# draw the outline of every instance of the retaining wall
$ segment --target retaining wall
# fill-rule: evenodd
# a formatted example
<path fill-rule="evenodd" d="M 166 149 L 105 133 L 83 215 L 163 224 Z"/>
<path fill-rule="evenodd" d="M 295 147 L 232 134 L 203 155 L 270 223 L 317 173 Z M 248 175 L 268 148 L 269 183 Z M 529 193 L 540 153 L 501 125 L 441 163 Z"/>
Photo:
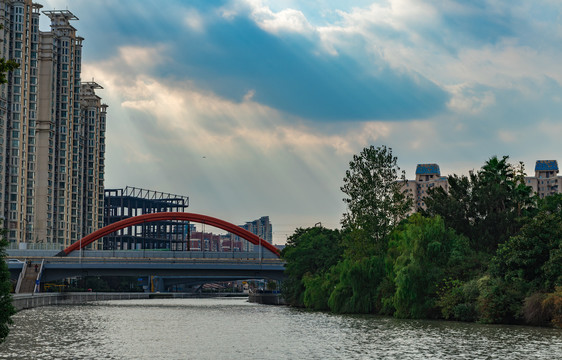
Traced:
<path fill-rule="evenodd" d="M 239 293 L 152 293 L 146 292 L 142 293 L 138 292 L 124 293 L 83 292 L 82 292 L 67 292 L 63 293 L 46 293 L 24 294 L 13 294 L 12 303 L 17 311 L 43 306 L 82 304 L 88 302 L 94 301 L 117 300 L 143 299 L 164 298 L 202 298 L 225 297 L 247 297 L 249 294 Z"/>
<path fill-rule="evenodd" d="M 83 293 L 77 292 L 79 293 L 46 293 L 24 294 L 13 294 L 13 298 L 12 303 L 17 310 L 19 310 L 43 306 L 76 304 L 81 304 L 92 301 L 113 300 L 136 299 L 148 299 L 151 293 L 96 293 L 98 292 Z"/>

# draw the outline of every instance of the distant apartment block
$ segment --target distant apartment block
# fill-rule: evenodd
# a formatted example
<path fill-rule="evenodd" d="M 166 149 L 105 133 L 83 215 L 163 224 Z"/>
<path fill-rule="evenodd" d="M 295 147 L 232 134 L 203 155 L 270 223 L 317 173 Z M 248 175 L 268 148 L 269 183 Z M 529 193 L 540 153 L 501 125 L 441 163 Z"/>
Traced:
<path fill-rule="evenodd" d="M 416 170 L 416 176 L 415 180 L 408 180 L 404 187 L 405 192 L 413 199 L 414 205 L 411 213 L 416 209 L 425 208 L 425 203 L 424 199 L 427 195 L 429 189 L 439 187 L 443 188 L 447 193 L 448 185 L 447 177 L 440 175 L 440 167 L 436 164 L 418 164 Z M 531 177 L 525 177 L 525 184 L 531 187 L 534 193 L 541 198 L 558 193 L 562 193 L 562 176 L 558 176 L 559 170 L 558 165 L 556 160 L 537 160 L 535 167 L 535 176 Z"/>
<path fill-rule="evenodd" d="M 66 246 L 103 225 L 103 206 L 106 106 L 94 92 L 102 87 L 93 82 L 81 83 L 82 38 L 71 24 L 77 17 L 68 10 L 54 10 L 42 11 L 51 21 L 50 32 L 41 32 L 39 26 L 42 6 L 29 0 L 0 0 L 0 56 L 14 60 L 20 64 L 19 68 L 6 74 L 8 82 L 0 87 L 0 216 L 8 230 L 7 238 L 13 244 L 42 243 L 61 247 Z"/>
<path fill-rule="evenodd" d="M 525 180 L 526 185 L 531 187 L 536 194 L 541 198 L 562 192 L 562 177 L 558 176 L 559 170 L 558 165 L 556 160 L 537 160 L 535 166 L 535 177 L 526 177 Z"/>
<path fill-rule="evenodd" d="M 448 191 L 448 185 L 447 178 L 440 175 L 440 169 L 438 164 L 418 164 L 416 168 L 416 176 L 415 180 L 409 180 L 405 183 L 404 188 L 405 192 L 413 199 L 413 207 L 412 212 L 415 212 L 415 209 L 425 208 L 425 204 L 424 199 L 427 195 L 429 189 L 440 187 L 447 191 Z"/>
<path fill-rule="evenodd" d="M 266 242 L 272 244 L 272 226 L 269 219 L 269 216 L 263 216 L 258 219 L 247 222 L 243 225 L 238 225 L 242 228 L 256 235 Z M 255 251 L 259 251 L 259 245 L 255 245 L 246 240 L 245 240 L 238 236 L 233 234 L 227 234 L 222 240 L 222 251 L 230 251 L 232 243 L 232 247 L 233 251 L 247 251 L 251 252 Z"/>

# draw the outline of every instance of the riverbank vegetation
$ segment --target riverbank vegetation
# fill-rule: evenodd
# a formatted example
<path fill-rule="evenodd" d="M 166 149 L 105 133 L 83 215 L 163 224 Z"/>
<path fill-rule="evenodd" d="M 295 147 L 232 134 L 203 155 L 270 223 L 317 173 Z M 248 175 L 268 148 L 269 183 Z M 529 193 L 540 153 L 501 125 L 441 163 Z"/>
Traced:
<path fill-rule="evenodd" d="M 562 194 L 538 198 L 525 183 L 523 164 L 511 165 L 507 156 L 490 158 L 482 167 L 466 176 L 452 175 L 448 177 L 448 191 L 438 187 L 430 189 L 423 209 L 408 215 L 413 200 L 404 192 L 405 175 L 399 168 L 390 148 L 371 146 L 352 158 L 342 188 L 348 210 L 342 217 L 342 230 L 331 230 L 320 227 L 297 229 L 289 239 L 281 256 L 287 261 L 286 272 L 288 279 L 283 283 L 282 290 L 286 300 L 290 305 L 342 313 L 367 313 L 391 315 L 402 318 L 444 319 L 490 323 L 519 323 L 562 326 Z"/>

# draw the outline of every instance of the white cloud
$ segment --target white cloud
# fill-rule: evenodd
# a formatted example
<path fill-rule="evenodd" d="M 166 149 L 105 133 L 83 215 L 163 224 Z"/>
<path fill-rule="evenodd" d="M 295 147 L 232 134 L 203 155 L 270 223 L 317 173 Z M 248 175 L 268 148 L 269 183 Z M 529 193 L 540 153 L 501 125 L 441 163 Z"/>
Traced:
<path fill-rule="evenodd" d="M 262 1 L 228 4 L 215 15 L 228 19 L 248 14 L 263 30 L 281 37 L 287 33 L 301 35 L 317 42 L 317 51 L 334 56 L 345 54 L 373 72 L 388 66 L 430 79 L 446 90 L 451 96 L 445 112 L 430 119 L 398 122 L 324 123 L 291 117 L 259 103 L 255 90 L 250 88 L 239 102 L 199 88 L 187 79 L 179 81 L 154 75 L 156 67 L 168 65 L 167 47 L 160 45 L 145 47 L 121 47 L 115 57 L 98 63 L 84 63 L 82 76 L 88 80 L 92 75 L 105 89 L 100 95 L 110 104 L 108 119 L 108 165 L 112 170 L 111 179 L 129 179 L 141 173 L 147 186 L 172 191 L 183 186 L 198 197 L 193 204 L 212 204 L 221 209 L 231 206 L 237 211 L 251 207 L 279 213 L 285 219 L 299 217 L 311 219 L 310 213 L 318 213 L 318 221 L 333 221 L 340 215 L 341 195 L 338 190 L 348 161 L 365 146 L 385 144 L 393 148 L 401 166 L 411 174 L 419 162 L 438 162 L 446 173 L 465 173 L 471 168 L 478 168 L 491 154 L 511 154 L 517 161 L 517 150 L 532 159 L 540 150 L 543 158 L 554 158 L 562 131 L 552 109 L 541 114 L 514 114 L 512 102 L 523 100 L 532 106 L 560 104 L 560 96 L 547 92 L 558 87 L 545 82 L 562 83 L 562 73 L 558 64 L 562 48 L 554 45 L 536 45 L 516 34 L 488 42 L 456 41 L 454 31 L 443 23 L 442 11 L 461 14 L 474 10 L 467 5 L 451 1 L 427 4 L 416 1 L 395 0 L 339 12 L 340 16 L 334 23 L 315 26 L 295 2 L 284 8 L 263 5 Z M 205 18 L 197 12 L 185 19 L 185 25 L 196 31 L 205 31 Z M 328 220 L 323 215 L 330 211 L 336 213 Z M 140 162 L 143 169 L 132 171 Z M 538 32 L 544 24 L 538 24 L 534 29 Z M 303 211 L 295 217 L 291 211 Z"/>
<path fill-rule="evenodd" d="M 507 143 L 513 143 L 517 140 L 517 136 L 515 132 L 513 131 L 507 130 L 503 129 L 505 130 L 500 130 L 498 133 L 498 137 L 502 142 Z"/>
<path fill-rule="evenodd" d="M 301 11 L 289 8 L 276 12 L 272 11 L 269 7 L 263 5 L 262 1 L 256 0 L 248 0 L 247 2 L 251 9 L 251 17 L 257 24 L 261 28 L 266 31 L 274 34 L 278 34 L 282 32 L 292 32 L 304 34 L 312 32 L 313 28 Z"/>
<path fill-rule="evenodd" d="M 184 20 L 185 25 L 191 30 L 198 32 L 203 32 L 204 30 L 205 22 L 202 15 L 195 9 L 189 9 L 186 13 Z"/>
<path fill-rule="evenodd" d="M 243 98 L 245 102 L 250 101 L 251 101 L 254 96 L 255 96 L 255 90 L 251 89 L 253 90 L 249 90 L 244 96 Z"/>
<path fill-rule="evenodd" d="M 496 101 L 494 94 L 490 91 L 475 91 L 468 83 L 446 87 L 452 95 L 448 105 L 450 109 L 458 113 L 463 113 L 478 114 L 490 106 L 494 105 Z"/>

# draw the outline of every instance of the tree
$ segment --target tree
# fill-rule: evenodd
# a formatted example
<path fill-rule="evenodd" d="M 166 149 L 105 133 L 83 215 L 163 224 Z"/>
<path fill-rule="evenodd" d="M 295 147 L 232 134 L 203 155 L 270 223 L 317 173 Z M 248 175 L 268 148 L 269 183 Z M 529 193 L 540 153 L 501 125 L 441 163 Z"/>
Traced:
<path fill-rule="evenodd" d="M 479 174 L 479 181 L 475 191 L 477 200 L 476 205 L 478 216 L 478 238 L 474 239 L 479 250 L 487 251 L 492 253 L 496 250 L 498 245 L 503 243 L 518 232 L 522 225 L 521 220 L 533 201 L 531 195 L 532 191 L 531 187 L 526 186 L 524 182 L 524 168 L 521 162 L 517 168 L 507 162 L 509 157 L 505 156 L 500 160 L 495 156 L 486 161 Z"/>
<path fill-rule="evenodd" d="M 356 260 L 347 258 L 331 269 L 331 271 L 327 279 L 336 281 L 328 282 L 332 286 L 328 304 L 332 311 L 338 313 L 376 313 L 380 312 L 382 308 L 381 299 L 381 286 L 385 278 L 385 273 L 384 260 L 383 256 L 372 256 Z"/>
<path fill-rule="evenodd" d="M 385 146 L 375 147 L 371 146 L 363 149 L 359 155 L 354 155 L 344 178 L 344 184 L 340 189 L 348 196 L 342 200 L 347 204 L 348 211 L 343 215 L 342 224 L 346 232 L 345 240 L 346 250 L 346 256 L 356 259 L 384 253 L 386 249 L 385 238 L 398 223 L 404 218 L 411 207 L 413 201 L 403 192 L 403 184 L 406 180 L 405 174 L 397 165 L 397 158 L 392 155 L 392 149 Z"/>
<path fill-rule="evenodd" d="M 6 255 L 5 250 L 8 244 L 5 235 L 6 230 L 2 229 L 0 232 L 0 344 L 6 338 L 9 332 L 9 326 L 12 322 L 11 316 L 16 312 L 12 304 L 12 297 L 10 291 L 11 290 L 10 275 L 5 259 Z"/>
<path fill-rule="evenodd" d="M 439 217 L 427 218 L 418 213 L 409 217 L 407 221 L 393 234 L 393 239 L 389 253 L 398 255 L 394 262 L 395 283 L 396 291 L 394 297 L 395 317 L 416 318 L 435 317 L 439 316 L 437 309 L 438 289 L 446 277 L 454 279 L 462 279 L 465 275 L 465 267 L 464 262 L 470 255 L 470 248 L 466 237 L 457 235 L 451 228 L 446 228 L 443 220 Z"/>
<path fill-rule="evenodd" d="M 295 233 L 287 240 L 287 246 L 281 251 L 281 257 L 286 260 L 285 271 L 287 278 L 283 281 L 281 289 L 285 300 L 291 305 L 296 306 L 304 306 L 304 297 L 305 287 L 304 280 L 305 276 L 314 276 L 325 272 L 342 258 L 343 250 L 341 245 L 340 232 L 337 230 L 332 230 L 322 227 L 314 227 L 305 229 L 300 228 L 295 230 Z"/>
<path fill-rule="evenodd" d="M 555 287 L 562 285 L 562 194 L 556 194 L 540 200 L 540 211 L 524 225 L 518 235 L 512 237 L 507 241 L 499 246 L 495 256 L 492 260 L 491 267 L 492 274 L 502 278 L 509 283 L 517 283 L 528 294 L 532 292 L 549 292 L 554 291 Z"/>
<path fill-rule="evenodd" d="M 501 160 L 494 156 L 488 160 L 478 172 L 471 172 L 469 177 L 452 175 L 448 177 L 449 190 L 447 194 L 442 188 L 431 189 L 425 201 L 427 209 L 424 214 L 431 216 L 438 215 L 443 218 L 447 226 L 452 228 L 458 233 L 467 236 L 471 241 L 471 245 L 476 250 L 491 255 L 495 253 L 498 245 L 505 242 L 510 236 L 515 235 L 523 224 L 525 217 L 531 214 L 534 207 L 534 199 L 531 195 L 532 189 L 524 184 L 524 168 L 521 162 L 517 168 L 508 162 L 508 156 L 503 156 Z"/>
<path fill-rule="evenodd" d="M 7 60 L 4 57 L 0 58 L 0 84 L 3 84 L 7 82 L 6 74 L 8 71 L 12 71 L 18 68 L 19 64 L 15 61 L 11 59 Z M 0 25 L 0 30 L 3 29 L 3 25 Z"/>
<path fill-rule="evenodd" d="M 448 192 L 441 187 L 432 188 L 428 190 L 428 195 L 424 200 L 426 206 L 426 210 L 421 209 L 421 213 L 429 217 L 438 215 L 442 218 L 447 226 L 453 229 L 459 234 L 461 234 L 471 239 L 474 237 L 475 222 L 477 218 L 474 195 L 474 188 L 478 178 L 474 172 L 470 172 L 469 177 L 462 175 L 460 176 L 454 175 L 448 176 Z"/>
<path fill-rule="evenodd" d="M 6 74 L 8 71 L 12 71 L 19 67 L 19 64 L 17 63 L 13 60 L 7 60 L 4 58 L 0 58 L 0 84 L 3 84 L 7 82 Z"/>

